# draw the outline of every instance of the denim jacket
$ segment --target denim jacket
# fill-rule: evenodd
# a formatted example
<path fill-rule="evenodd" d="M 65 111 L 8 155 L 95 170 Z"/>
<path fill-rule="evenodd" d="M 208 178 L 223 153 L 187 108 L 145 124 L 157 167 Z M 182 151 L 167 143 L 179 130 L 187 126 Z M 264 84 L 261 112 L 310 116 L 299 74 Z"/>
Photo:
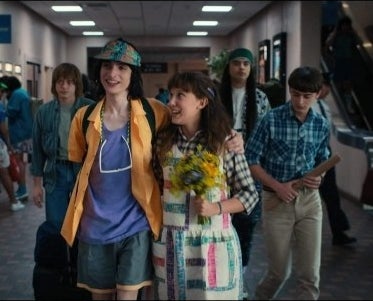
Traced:
<path fill-rule="evenodd" d="M 33 136 L 33 146 L 32 161 L 30 170 L 32 175 L 36 177 L 43 177 L 43 185 L 45 190 L 49 193 L 53 191 L 56 181 L 56 172 L 55 167 L 59 143 L 59 133 L 58 133 L 60 118 L 60 107 L 58 99 L 54 99 L 42 105 L 41 105 L 36 114 L 34 120 L 32 138 Z M 71 120 L 79 108 L 90 104 L 94 102 L 93 100 L 81 97 L 74 102 L 71 111 Z M 76 175 L 80 168 L 80 164 L 72 163 Z"/>

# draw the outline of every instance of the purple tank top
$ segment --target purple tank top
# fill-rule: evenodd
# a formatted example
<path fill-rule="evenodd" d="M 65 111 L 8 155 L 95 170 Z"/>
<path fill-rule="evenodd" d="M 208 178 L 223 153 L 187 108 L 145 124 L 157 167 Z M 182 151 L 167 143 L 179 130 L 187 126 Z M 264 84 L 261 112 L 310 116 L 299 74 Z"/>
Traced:
<path fill-rule="evenodd" d="M 131 189 L 131 173 L 132 159 L 127 136 L 128 128 L 128 124 L 121 129 L 110 131 L 104 126 L 103 133 L 103 142 L 99 147 L 89 177 L 89 182 L 84 201 L 84 209 L 79 230 L 79 239 L 85 242 L 95 244 L 104 244 L 117 242 L 138 232 L 151 229 L 143 210 L 132 194 Z"/>

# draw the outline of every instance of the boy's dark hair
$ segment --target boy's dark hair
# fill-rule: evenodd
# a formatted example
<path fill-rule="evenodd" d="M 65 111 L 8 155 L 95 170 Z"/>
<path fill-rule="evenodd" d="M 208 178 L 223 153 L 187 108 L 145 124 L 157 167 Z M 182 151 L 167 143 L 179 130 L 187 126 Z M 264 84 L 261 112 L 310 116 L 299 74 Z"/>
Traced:
<path fill-rule="evenodd" d="M 318 93 L 322 86 L 323 81 L 323 77 L 321 73 L 318 69 L 307 66 L 302 67 L 298 67 L 289 75 L 288 82 L 289 88 L 291 88 L 301 92 L 305 92 Z"/>

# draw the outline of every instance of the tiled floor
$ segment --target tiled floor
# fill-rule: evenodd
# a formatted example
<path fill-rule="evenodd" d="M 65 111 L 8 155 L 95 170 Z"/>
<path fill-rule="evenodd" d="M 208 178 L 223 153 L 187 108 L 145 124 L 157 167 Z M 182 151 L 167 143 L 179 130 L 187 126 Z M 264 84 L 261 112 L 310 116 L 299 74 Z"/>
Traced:
<path fill-rule="evenodd" d="M 321 290 L 320 300 L 373 300 L 373 214 L 363 210 L 361 205 L 349 201 L 343 200 L 342 204 L 350 220 L 352 227 L 350 234 L 358 238 L 357 245 L 350 247 L 337 247 L 331 245 L 331 236 L 326 214 L 324 220 L 322 255 L 321 280 L 320 286 Z M 32 272 L 34 264 L 33 255 L 36 230 L 38 226 L 44 219 L 44 209 L 40 209 L 33 205 L 31 200 L 27 202 L 24 210 L 15 213 L 9 212 L 7 199 L 3 188 L 0 197 L 0 300 L 33 300 L 32 277 Z M 257 226 L 252 257 L 247 280 L 250 288 L 253 289 L 259 280 L 263 276 L 266 264 L 260 226 Z M 295 281 L 292 276 L 276 299 L 284 300 L 295 299 Z"/>
<path fill-rule="evenodd" d="M 348 217 L 351 224 L 351 230 L 347 233 L 359 239 L 355 245 L 347 246 L 333 246 L 331 243 L 331 235 L 325 208 L 324 209 L 322 256 L 320 276 L 320 300 L 373 300 L 373 289 L 372 291 L 373 280 L 373 211 L 364 211 L 361 205 L 357 203 L 342 199 L 342 206 Z M 256 232 L 250 270 L 252 274 L 248 278 L 249 287 L 253 290 L 261 278 L 264 274 L 266 265 L 264 254 L 263 240 L 260 225 Z M 280 292 L 276 299 L 281 300 L 295 300 L 295 276 L 291 277 Z"/>

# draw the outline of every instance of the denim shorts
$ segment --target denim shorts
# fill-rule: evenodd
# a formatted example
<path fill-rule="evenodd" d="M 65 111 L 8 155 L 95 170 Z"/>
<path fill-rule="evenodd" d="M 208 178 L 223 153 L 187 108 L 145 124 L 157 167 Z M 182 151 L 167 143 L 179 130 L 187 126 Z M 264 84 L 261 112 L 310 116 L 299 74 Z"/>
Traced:
<path fill-rule="evenodd" d="M 143 287 L 152 285 L 153 271 L 153 267 L 151 259 L 151 248 L 152 236 L 150 231 L 144 231 L 135 234 L 118 242 L 104 245 L 89 244 L 79 241 L 78 252 L 78 265 L 77 286 L 82 287 L 92 292 L 101 294 L 114 292 L 118 289 L 127 290 L 137 290 Z"/>
<path fill-rule="evenodd" d="M 8 154 L 8 149 L 4 141 L 0 138 L 0 168 L 8 168 L 10 164 L 9 153 Z"/>
<path fill-rule="evenodd" d="M 19 153 L 23 153 L 32 154 L 32 139 L 29 139 L 25 140 L 15 144 L 12 144 L 12 145 L 14 152 Z"/>

